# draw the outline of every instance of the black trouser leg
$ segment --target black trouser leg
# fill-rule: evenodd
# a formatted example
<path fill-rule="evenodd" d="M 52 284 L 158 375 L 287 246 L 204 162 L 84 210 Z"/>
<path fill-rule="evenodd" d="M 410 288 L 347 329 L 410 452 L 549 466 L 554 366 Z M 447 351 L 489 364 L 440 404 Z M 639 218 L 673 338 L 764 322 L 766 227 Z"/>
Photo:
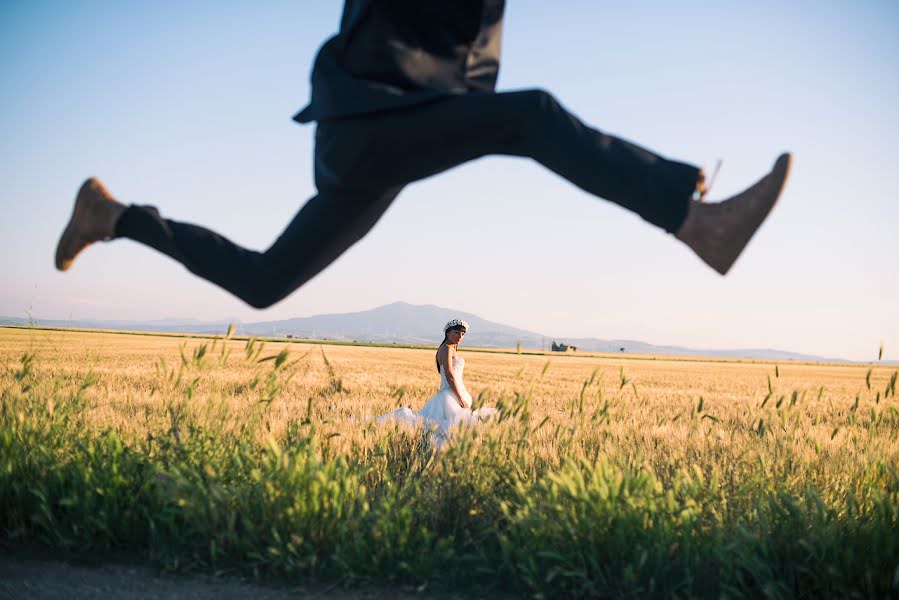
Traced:
<path fill-rule="evenodd" d="M 265 253 L 248 250 L 203 227 L 164 219 L 154 207 L 130 206 L 117 225 L 117 236 L 130 238 L 148 245 L 166 254 L 185 265 L 190 271 L 232 293 L 256 308 L 265 308 L 284 298 L 326 267 L 371 229 L 402 188 L 391 188 L 377 192 L 330 189 L 319 193 L 305 204 L 275 243 Z"/>
<path fill-rule="evenodd" d="M 372 151 L 362 160 L 352 161 L 352 168 L 339 175 L 370 186 L 404 184 L 448 169 L 470 160 L 492 154 L 530 157 L 584 190 L 632 210 L 648 221 L 670 232 L 676 231 L 685 218 L 689 200 L 694 192 L 699 171 L 696 167 L 666 159 L 638 146 L 587 126 L 566 110 L 548 93 L 540 89 L 499 94 L 474 94 L 449 97 L 429 104 L 368 117 L 375 140 L 366 141 Z M 359 140 L 351 120 L 326 125 L 336 137 Z"/>

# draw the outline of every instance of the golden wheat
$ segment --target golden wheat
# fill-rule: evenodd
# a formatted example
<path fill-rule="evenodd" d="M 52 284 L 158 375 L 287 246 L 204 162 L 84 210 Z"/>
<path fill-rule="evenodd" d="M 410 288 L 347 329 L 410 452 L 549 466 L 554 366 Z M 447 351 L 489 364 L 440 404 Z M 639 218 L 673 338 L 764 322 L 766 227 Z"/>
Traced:
<path fill-rule="evenodd" d="M 516 393 L 528 399 L 529 420 L 535 425 L 525 441 L 538 463 L 552 465 L 564 458 L 604 456 L 618 463 L 645 465 L 660 476 L 694 468 L 737 484 L 743 466 L 765 461 L 772 477 L 813 478 L 819 482 L 851 480 L 879 462 L 899 464 L 896 399 L 883 397 L 894 369 L 864 365 L 811 364 L 686 360 L 658 357 L 523 355 L 511 353 L 464 351 L 467 361 L 465 376 L 470 392 L 487 406 L 509 401 Z M 357 417 L 386 413 L 402 405 L 418 410 L 439 384 L 433 350 L 298 343 L 269 343 L 253 349 L 256 361 L 289 349 L 286 368 L 290 375 L 273 401 L 265 400 L 258 362 L 243 360 L 246 342 L 179 338 L 162 336 L 14 329 L 1 329 L 0 362 L 10 368 L 27 352 L 35 353 L 37 370 L 77 386 L 89 373 L 97 378 L 82 422 L 98 431 L 114 428 L 127 438 L 138 439 L 153 425 L 169 420 L 172 389 L 192 387 L 180 408 L 230 431 L 261 420 L 265 434 L 283 440 L 290 424 L 309 417 L 330 440 L 329 452 L 354 456 L 371 448 L 377 435 Z M 192 360 L 201 344 L 206 344 L 206 356 L 199 361 Z M 160 381 L 172 382 L 169 390 Z M 231 355 L 223 358 L 223 346 Z"/>

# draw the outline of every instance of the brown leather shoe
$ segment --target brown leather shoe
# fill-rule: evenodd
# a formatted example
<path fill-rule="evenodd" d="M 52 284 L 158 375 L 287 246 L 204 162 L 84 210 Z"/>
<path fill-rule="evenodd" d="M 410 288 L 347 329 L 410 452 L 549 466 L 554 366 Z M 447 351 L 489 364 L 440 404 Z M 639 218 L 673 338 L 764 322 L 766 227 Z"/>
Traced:
<path fill-rule="evenodd" d="M 60 238 L 56 251 L 55 262 L 56 268 L 62 271 L 68 270 L 79 253 L 91 243 L 113 237 L 115 233 L 115 225 L 127 207 L 113 198 L 99 180 L 90 177 L 84 183 L 77 194 L 72 215 Z"/>
<path fill-rule="evenodd" d="M 721 202 L 709 204 L 691 200 L 686 220 L 674 235 L 689 246 L 702 260 L 722 275 L 727 273 L 765 219 L 779 198 L 789 173 L 792 157 L 788 152 L 778 157 L 771 171 L 756 183 L 742 192 Z"/>

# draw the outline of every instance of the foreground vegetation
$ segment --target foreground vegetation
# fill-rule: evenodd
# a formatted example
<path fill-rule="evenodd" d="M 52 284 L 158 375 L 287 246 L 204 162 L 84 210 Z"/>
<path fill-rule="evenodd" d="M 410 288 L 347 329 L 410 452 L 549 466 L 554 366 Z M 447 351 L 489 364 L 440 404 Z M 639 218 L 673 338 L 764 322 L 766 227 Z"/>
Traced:
<path fill-rule="evenodd" d="M 93 334 L 0 329 L 0 544 L 8 550 L 37 545 L 70 557 L 128 551 L 166 569 L 244 572 L 266 579 L 323 579 L 355 584 L 377 581 L 441 590 L 548 597 L 884 597 L 899 561 L 899 412 L 895 369 L 873 367 L 643 361 L 606 357 L 533 357 L 493 354 L 470 355 L 465 379 L 481 403 L 500 407 L 500 421 L 457 434 L 447 450 L 434 453 L 417 430 L 377 426 L 360 418 L 408 405 L 417 410 L 436 387 L 433 351 L 217 341 L 207 343 Z"/>

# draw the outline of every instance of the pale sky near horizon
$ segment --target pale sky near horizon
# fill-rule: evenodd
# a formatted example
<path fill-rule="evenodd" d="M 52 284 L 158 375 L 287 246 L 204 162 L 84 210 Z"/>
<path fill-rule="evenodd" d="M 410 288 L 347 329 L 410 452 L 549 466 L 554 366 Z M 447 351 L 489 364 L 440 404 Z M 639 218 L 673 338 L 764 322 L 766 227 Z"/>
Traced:
<path fill-rule="evenodd" d="M 308 76 L 317 48 L 338 26 L 342 2 L 41 2 L 0 2 L 0 315 L 46 318 L 150 319 L 168 317 L 254 321 L 362 310 L 399 300 L 455 308 L 492 320 L 561 337 L 625 338 L 702 348 L 766 347 L 855 360 L 875 360 L 881 342 L 887 359 L 899 357 L 899 2 L 613 2 L 509 0 L 499 90 L 546 87 L 582 120 L 671 157 L 706 166 L 725 160 L 712 197 L 718 199 L 740 190 L 766 171 L 780 151 L 792 150 L 796 157 L 793 176 L 780 203 L 728 276 L 719 277 L 672 237 L 608 202 L 591 197 L 528 160 L 487 158 L 408 187 L 369 235 L 305 287 L 270 309 L 257 312 L 163 256 L 128 240 L 90 247 L 66 275 L 54 271 L 54 248 L 82 179 L 98 175 L 122 201 L 156 205 L 167 217 L 202 224 L 254 249 L 267 247 L 314 190 L 311 171 L 312 130 L 289 119 L 308 100 Z"/>

